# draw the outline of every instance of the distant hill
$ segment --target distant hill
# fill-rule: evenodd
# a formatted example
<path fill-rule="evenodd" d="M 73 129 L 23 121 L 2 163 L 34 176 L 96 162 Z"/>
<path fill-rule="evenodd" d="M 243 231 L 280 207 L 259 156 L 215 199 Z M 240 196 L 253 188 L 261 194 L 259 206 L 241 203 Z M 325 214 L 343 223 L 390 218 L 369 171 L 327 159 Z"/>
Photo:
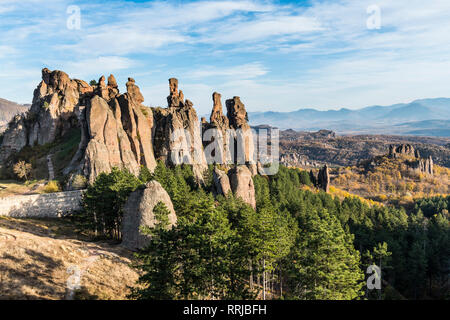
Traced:
<path fill-rule="evenodd" d="M 27 111 L 29 107 L 29 105 L 23 105 L 19 104 L 0 98 L 0 131 L 2 131 L 1 128 L 7 125 L 8 122 L 12 119 L 14 115 L 22 113 Z"/>
<path fill-rule="evenodd" d="M 435 99 L 427 99 L 417 100 L 410 103 L 387 106 L 371 106 L 356 110 L 352 110 L 344 108 L 337 110 L 333 110 L 321 111 L 309 108 L 290 112 L 257 112 L 249 113 L 249 118 L 252 125 L 258 125 L 265 124 L 283 129 L 291 129 L 313 131 L 323 129 L 329 129 L 341 134 L 370 133 L 377 134 L 406 134 L 417 135 L 450 136 L 449 128 L 450 120 L 450 98 L 439 98 Z"/>

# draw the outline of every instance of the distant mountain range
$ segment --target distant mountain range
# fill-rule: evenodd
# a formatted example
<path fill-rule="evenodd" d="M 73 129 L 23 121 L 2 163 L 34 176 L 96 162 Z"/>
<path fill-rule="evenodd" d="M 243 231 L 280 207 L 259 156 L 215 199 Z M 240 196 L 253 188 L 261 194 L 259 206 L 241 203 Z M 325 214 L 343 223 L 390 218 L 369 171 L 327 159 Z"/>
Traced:
<path fill-rule="evenodd" d="M 0 98 L 0 132 L 5 128 L 7 124 L 14 116 L 14 115 L 22 113 L 27 111 L 30 106 L 31 105 L 23 105 Z"/>
<path fill-rule="evenodd" d="M 310 108 L 289 112 L 249 112 L 249 120 L 252 125 L 260 125 L 265 124 L 283 129 L 290 129 L 306 131 L 314 131 L 322 129 L 329 129 L 341 134 L 371 133 L 376 134 L 397 134 L 450 137 L 450 98 L 438 98 L 434 99 L 422 99 L 407 103 L 388 106 L 371 106 L 356 110 L 345 109 L 322 111 Z"/>

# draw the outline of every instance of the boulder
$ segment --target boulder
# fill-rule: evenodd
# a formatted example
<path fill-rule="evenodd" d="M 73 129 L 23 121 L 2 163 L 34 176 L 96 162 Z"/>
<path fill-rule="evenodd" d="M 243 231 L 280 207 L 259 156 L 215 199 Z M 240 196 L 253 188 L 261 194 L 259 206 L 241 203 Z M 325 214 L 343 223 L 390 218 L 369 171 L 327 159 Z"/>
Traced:
<path fill-rule="evenodd" d="M 213 172 L 213 176 L 215 189 L 215 193 L 218 195 L 222 195 L 226 196 L 231 190 L 230 182 L 229 178 L 225 172 L 220 170 L 216 167 Z"/>
<path fill-rule="evenodd" d="M 141 188 L 133 192 L 129 197 L 124 207 L 123 211 L 124 211 L 122 223 L 122 244 L 123 246 L 132 250 L 141 249 L 145 247 L 150 239 L 148 235 L 143 234 L 140 229 L 142 227 L 146 227 L 153 228 L 158 221 L 157 221 L 153 211 L 154 207 L 160 202 L 164 203 L 169 212 L 169 228 L 177 224 L 177 217 L 170 198 L 168 194 L 160 184 L 156 181 L 151 181 L 146 184 L 145 188 Z"/>
<path fill-rule="evenodd" d="M 256 203 L 254 183 L 253 184 L 252 174 L 248 168 L 244 165 L 240 165 L 235 167 L 229 171 L 228 175 L 230 180 L 231 188 L 233 193 L 236 197 L 240 198 L 255 209 L 256 209 Z"/>

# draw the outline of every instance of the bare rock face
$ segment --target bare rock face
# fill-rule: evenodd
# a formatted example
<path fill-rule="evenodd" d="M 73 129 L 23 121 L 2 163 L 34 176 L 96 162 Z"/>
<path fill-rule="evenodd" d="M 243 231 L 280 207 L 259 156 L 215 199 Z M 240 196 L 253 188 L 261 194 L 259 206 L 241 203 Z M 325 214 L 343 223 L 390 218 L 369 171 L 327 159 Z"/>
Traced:
<path fill-rule="evenodd" d="M 114 76 L 111 74 L 108 78 L 108 82 L 107 87 L 108 91 L 109 99 L 111 99 L 119 95 L 119 91 L 117 82 Z"/>
<path fill-rule="evenodd" d="M 12 154 L 19 151 L 26 146 L 27 142 L 26 130 L 24 121 L 24 117 L 20 115 L 16 115 L 9 124 L 7 130 L 4 135 L 2 144 L 0 150 L 0 166 Z"/>
<path fill-rule="evenodd" d="M 245 163 L 248 164 L 256 164 L 254 157 L 254 149 L 253 134 L 250 127 L 248 123 L 248 115 L 245 109 L 245 105 L 241 102 L 240 98 L 236 96 L 232 99 L 226 101 L 227 112 L 227 116 L 229 121 L 230 128 L 235 129 L 237 133 L 234 138 L 235 142 L 234 159 L 234 163 L 241 164 Z"/>
<path fill-rule="evenodd" d="M 327 165 L 326 165 L 321 169 L 319 171 L 317 181 L 317 186 L 323 190 L 328 193 L 329 192 L 330 180 L 329 169 Z"/>
<path fill-rule="evenodd" d="M 210 163 L 228 164 L 232 164 L 232 155 L 230 151 L 230 138 L 233 139 L 234 137 L 230 135 L 229 129 L 230 129 L 228 118 L 223 113 L 223 107 L 221 101 L 221 95 L 215 91 L 212 96 L 213 100 L 213 109 L 210 118 L 210 124 L 205 120 L 202 124 L 203 137 L 206 156 L 211 158 Z"/>
<path fill-rule="evenodd" d="M 169 80 L 170 90 L 170 95 L 168 98 L 168 108 L 159 108 L 153 109 L 154 124 L 153 129 L 155 157 L 169 165 L 186 164 L 191 164 L 195 175 L 198 181 L 203 181 L 203 173 L 207 168 L 206 159 L 203 150 L 201 131 L 199 120 L 196 112 L 191 101 L 185 100 L 183 94 L 178 89 L 178 80 L 173 78 Z"/>
<path fill-rule="evenodd" d="M 123 128 L 127 134 L 138 165 L 143 165 L 148 167 L 152 171 L 156 166 L 156 162 L 153 149 L 152 133 L 153 123 L 153 117 L 152 110 L 142 105 L 140 101 L 143 101 L 143 97 L 138 87 L 133 83 L 135 82 L 127 83 L 127 93 L 117 97 L 117 103 L 120 107 L 120 117 L 117 115 L 121 120 Z"/>
<path fill-rule="evenodd" d="M 182 107 L 184 103 L 184 96 L 182 92 L 178 90 L 178 79 L 174 78 L 170 78 L 169 81 L 169 87 L 170 93 L 168 97 L 167 98 L 169 108 L 172 107 Z"/>
<path fill-rule="evenodd" d="M 411 169 L 419 173 L 432 176 L 434 175 L 434 165 L 433 160 L 431 156 L 427 157 L 429 158 L 424 159 L 420 158 L 414 162 L 409 162 L 408 164 Z"/>
<path fill-rule="evenodd" d="M 221 94 L 216 92 L 214 92 L 212 97 L 213 99 L 213 109 L 210 118 L 210 123 L 215 125 L 217 128 L 224 129 L 228 129 L 229 127 L 229 121 L 227 117 L 223 114 L 223 107 L 221 101 Z"/>
<path fill-rule="evenodd" d="M 146 227 L 153 228 L 158 221 L 157 221 L 153 211 L 154 207 L 160 202 L 164 203 L 170 213 L 168 217 L 169 219 L 170 227 L 176 225 L 177 221 L 177 217 L 170 198 L 168 194 L 158 182 L 154 181 L 150 181 L 144 188 L 137 190 L 130 195 L 124 207 L 124 212 L 122 226 L 122 245 L 127 248 L 134 250 L 143 248 L 147 245 L 150 238 L 149 236 L 144 234 L 140 231 L 140 227 Z"/>
<path fill-rule="evenodd" d="M 87 119 L 89 134 L 89 142 L 86 149 L 85 160 L 84 174 L 89 177 L 89 181 L 93 182 L 98 175 L 103 172 L 109 173 L 113 167 L 126 167 L 136 176 L 139 172 L 139 166 L 132 149 L 126 133 L 123 128 L 120 118 L 116 118 L 114 113 L 105 100 L 98 96 L 94 96 L 91 101 L 87 111 Z"/>
<path fill-rule="evenodd" d="M 0 162 L 2 162 L 13 153 L 18 151 L 22 148 L 27 145 L 31 146 L 37 144 L 41 145 L 53 142 L 58 137 L 62 136 L 74 128 L 79 127 L 77 114 L 85 98 L 91 96 L 94 90 L 90 85 L 83 81 L 79 80 L 71 80 L 67 74 L 61 71 L 54 71 L 44 68 L 42 71 L 42 80 L 34 92 L 32 104 L 27 114 L 22 115 L 14 120 L 11 127 L 5 131 L 4 136 L 3 143 L 0 149 Z"/>
<path fill-rule="evenodd" d="M 215 193 L 218 195 L 222 195 L 226 196 L 231 190 L 230 182 L 229 178 L 226 173 L 222 171 L 217 168 L 213 171 L 213 176 L 215 189 Z"/>
<path fill-rule="evenodd" d="M 132 78 L 128 78 L 128 82 L 126 83 L 127 91 L 128 94 L 131 100 L 132 99 L 136 104 L 140 104 L 145 101 L 144 100 L 143 96 L 140 91 L 139 87 L 136 85 L 135 84 L 135 80 Z"/>
<path fill-rule="evenodd" d="M 80 80 L 71 80 L 67 74 L 61 71 L 51 71 L 46 68 L 42 70 L 42 79 L 43 79 L 34 93 L 33 102 L 28 116 L 34 120 L 29 123 L 28 134 L 28 144 L 33 145 L 36 143 L 41 145 L 53 142 L 57 136 L 62 136 L 72 128 L 78 126 L 75 114 L 76 109 L 80 104 L 80 99 L 85 95 L 89 95 L 93 90 L 88 84 Z"/>
<path fill-rule="evenodd" d="M 254 185 L 252 177 L 252 174 L 248 168 L 244 165 L 240 165 L 230 170 L 228 174 L 229 176 L 232 191 L 235 196 L 242 199 L 243 201 L 247 203 L 255 209 L 256 209 L 256 202 Z"/>
<path fill-rule="evenodd" d="M 230 126 L 236 129 L 239 128 L 245 127 L 249 127 L 248 123 L 248 117 L 244 104 L 241 102 L 240 97 L 235 96 L 233 99 L 228 99 L 226 102 L 227 112 L 227 116 L 229 120 Z"/>
<path fill-rule="evenodd" d="M 417 157 L 418 154 L 416 153 L 414 148 L 412 145 L 408 144 L 403 144 L 398 146 L 390 145 L 389 148 L 389 155 L 387 155 L 391 158 L 397 158 L 401 156 L 404 156 Z"/>

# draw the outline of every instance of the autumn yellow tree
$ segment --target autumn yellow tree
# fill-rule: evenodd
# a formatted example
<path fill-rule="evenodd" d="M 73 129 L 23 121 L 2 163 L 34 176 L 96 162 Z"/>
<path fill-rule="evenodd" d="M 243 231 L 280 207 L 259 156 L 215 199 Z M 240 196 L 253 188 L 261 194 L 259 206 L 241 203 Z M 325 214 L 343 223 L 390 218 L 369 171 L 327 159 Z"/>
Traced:
<path fill-rule="evenodd" d="M 29 178 L 32 170 L 32 165 L 29 163 L 24 162 L 26 161 L 19 161 L 13 166 L 13 170 L 19 179 L 23 179 L 27 182 Z"/>

